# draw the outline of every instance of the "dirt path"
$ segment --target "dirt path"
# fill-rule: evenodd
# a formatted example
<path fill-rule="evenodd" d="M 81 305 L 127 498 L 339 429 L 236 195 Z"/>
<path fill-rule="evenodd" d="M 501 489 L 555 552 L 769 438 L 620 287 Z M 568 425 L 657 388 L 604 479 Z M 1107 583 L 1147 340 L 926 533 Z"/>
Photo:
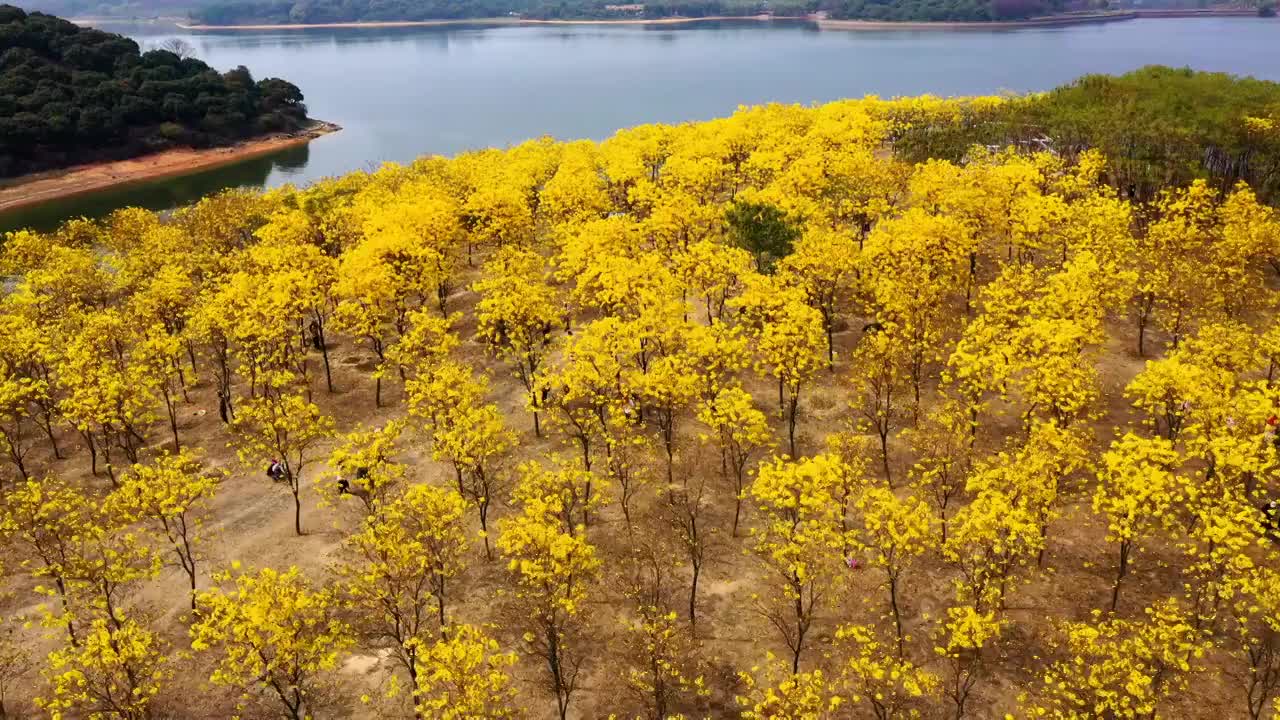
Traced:
<path fill-rule="evenodd" d="M 106 189 L 115 186 L 183 175 L 239 162 L 307 143 L 320 136 L 341 130 L 336 124 L 318 122 L 306 130 L 286 135 L 275 135 L 243 142 L 233 146 L 204 149 L 180 148 L 120 161 L 90 164 L 26 176 L 0 187 L 0 213 L 45 202 Z"/>

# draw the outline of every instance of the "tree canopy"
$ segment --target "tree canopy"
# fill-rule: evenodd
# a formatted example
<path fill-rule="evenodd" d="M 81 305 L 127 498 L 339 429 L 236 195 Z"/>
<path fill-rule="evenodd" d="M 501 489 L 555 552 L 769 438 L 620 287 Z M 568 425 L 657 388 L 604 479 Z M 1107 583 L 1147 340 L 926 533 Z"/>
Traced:
<path fill-rule="evenodd" d="M 206 24 L 299 23 L 327 23 L 361 21 L 413 21 L 433 19 L 471 19 L 519 16 L 534 19 L 601 19 L 685 17 L 747 17 L 765 13 L 793 17 L 822 11 L 837 19 L 866 19 L 900 21 L 979 21 L 1017 19 L 1047 14 L 1061 10 L 1061 0 L 776 0 L 668 0 L 624 5 L 610 0 L 426 0 L 411 2 L 404 0 L 217 0 L 192 10 L 193 17 Z"/>
<path fill-rule="evenodd" d="M 81 27 L 56 17 L 0 4 L 0 176 L 11 176 L 103 159 L 121 159 L 177 145 L 212 146 L 270 132 L 295 130 L 307 120 L 302 92 L 291 83 L 274 77 L 256 81 L 244 66 L 220 74 L 198 59 L 182 57 L 164 49 L 141 52 L 136 42 L 119 35 Z"/>

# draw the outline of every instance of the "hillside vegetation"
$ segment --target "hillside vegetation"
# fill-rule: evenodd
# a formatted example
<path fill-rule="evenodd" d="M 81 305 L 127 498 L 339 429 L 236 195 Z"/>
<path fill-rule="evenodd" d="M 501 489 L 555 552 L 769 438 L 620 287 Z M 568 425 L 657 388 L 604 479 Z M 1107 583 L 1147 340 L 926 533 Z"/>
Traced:
<path fill-rule="evenodd" d="M 85 717 L 746 718 L 1273 718 L 1280 709 L 1280 517 L 1263 508 L 1280 494 L 1277 280 L 1280 216 L 1248 185 L 1165 156 L 1148 158 L 1141 174 L 1177 179 L 1146 196 L 1128 192 L 1131 167 L 1102 149 L 971 148 L 956 159 L 923 157 L 1006 125 L 1023 100 L 916 98 L 748 108 L 711 123 L 630 128 L 601 143 L 544 141 L 350 174 L 303 189 L 223 193 L 164 217 L 134 209 L 5 238 L 0 266 L 11 278 L 0 298 L 0 436 L 8 461 L 0 487 L 0 700 L 6 713 Z"/>
<path fill-rule="evenodd" d="M 491 18 L 515 15 L 532 19 L 611 19 L 689 17 L 746 17 L 764 13 L 793 17 L 824 11 L 832 18 L 907 21 L 980 21 L 1019 19 L 1056 12 L 1062 7 L 1058 0 L 667 0 L 634 4 L 597 0 L 398 0 L 394 1 L 346 0 L 215 0 L 192 10 L 192 17 L 206 24 L 225 25 L 261 23 L 323 23 L 369 21 L 402 21 Z"/>
<path fill-rule="evenodd" d="M 135 42 L 122 36 L 78 26 L 54 16 L 27 12 L 10 5 L 0 5 L 0 178 L 104 159 L 120 159 L 179 145 L 201 147 L 224 144 L 256 135 L 297 129 L 307 121 L 302 92 L 288 81 L 272 78 L 256 81 L 243 65 L 222 75 L 197 59 L 162 50 L 141 51 Z"/>

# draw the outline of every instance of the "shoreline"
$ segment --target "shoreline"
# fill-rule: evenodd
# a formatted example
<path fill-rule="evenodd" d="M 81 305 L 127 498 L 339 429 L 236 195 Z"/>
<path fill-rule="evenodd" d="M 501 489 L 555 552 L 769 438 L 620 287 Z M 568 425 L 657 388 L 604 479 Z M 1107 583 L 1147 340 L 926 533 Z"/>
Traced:
<path fill-rule="evenodd" d="M 905 30 L 987 30 L 1056 27 L 1147 19 L 1203 17 L 1257 17 L 1256 12 L 1248 9 L 1189 9 L 1185 10 L 1139 10 L 1057 15 L 1009 21 L 921 21 L 833 20 L 817 15 L 795 16 L 778 16 L 770 15 L 597 19 L 532 19 L 512 17 L 402 21 L 374 21 L 360 22 L 215 25 L 175 23 L 180 29 L 199 32 L 301 30 L 320 29 L 364 29 L 459 26 L 467 25 L 496 26 L 647 25 L 677 25 L 704 22 L 740 21 L 744 22 L 805 21 L 814 23 L 823 30 L 866 31 Z"/>
<path fill-rule="evenodd" d="M 124 186 L 191 174 L 251 159 L 308 143 L 315 139 L 342 130 L 336 124 L 315 120 L 309 127 L 290 134 L 276 134 L 240 142 L 235 145 L 204 149 L 176 148 L 123 160 L 87 164 L 43 172 L 4 181 L 0 186 L 0 214 L 53 201 Z"/>
<path fill-rule="evenodd" d="M 816 21 L 820 29 L 841 31 L 930 30 L 1002 30 L 1059 27 L 1127 21 L 1141 17 L 1136 12 L 1118 11 L 1114 12 L 1041 17 L 1022 20 L 998 21 L 889 21 L 863 20 L 822 20 Z"/>
<path fill-rule="evenodd" d="M 409 21 L 361 21 L 326 23 L 248 24 L 242 25 L 212 25 L 175 23 L 180 29 L 192 31 L 253 31 L 327 29 L 365 29 L 472 25 L 499 26 L 577 25 L 669 25 L 716 21 L 744 21 L 757 22 L 788 21 L 816 21 L 812 16 L 787 16 L 756 15 L 744 16 L 669 17 L 648 19 L 641 18 L 597 19 L 534 19 L 510 17 L 456 19 L 440 19 Z"/>

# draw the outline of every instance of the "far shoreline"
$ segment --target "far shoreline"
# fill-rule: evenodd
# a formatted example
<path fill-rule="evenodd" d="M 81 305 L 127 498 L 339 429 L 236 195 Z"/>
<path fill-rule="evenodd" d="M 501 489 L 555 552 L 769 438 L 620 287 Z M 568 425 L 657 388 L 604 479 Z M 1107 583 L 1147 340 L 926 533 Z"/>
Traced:
<path fill-rule="evenodd" d="M 499 26 L 578 25 L 669 25 L 713 21 L 745 21 L 758 22 L 785 21 L 816 21 L 812 16 L 786 16 L 756 15 L 747 16 L 666 17 L 649 19 L 639 18 L 599 19 L 534 19 L 510 17 L 455 19 L 438 19 L 414 21 L 364 21 L 329 23 L 251 24 L 239 25 L 211 25 L 175 23 L 180 29 L 194 31 L 250 31 L 332 29 L 367 29 L 472 25 Z"/>
<path fill-rule="evenodd" d="M 596 19 L 533 19 L 513 17 L 420 20 L 416 21 L 372 21 L 360 22 L 217 25 L 175 23 L 180 29 L 199 32 L 299 30 L 320 29 L 368 29 L 453 26 L 472 25 L 489 26 L 654 25 L 674 25 L 708 22 L 740 21 L 747 22 L 801 21 L 814 23 L 819 29 L 845 31 L 926 30 L 988 30 L 1057 27 L 1115 22 L 1140 19 L 1211 17 L 1258 17 L 1255 11 L 1244 9 L 1194 9 L 1190 10 L 1145 10 L 1068 14 L 1004 21 L 920 21 L 832 20 L 818 15 L 790 16 L 769 15 Z"/>
<path fill-rule="evenodd" d="M 335 124 L 314 119 L 308 127 L 293 133 L 279 133 L 239 142 L 235 145 L 201 149 L 189 148 L 176 148 L 117 161 L 84 164 L 0 181 L 0 214 L 50 202 L 119 187 L 186 175 L 237 163 L 308 143 L 317 138 L 342 130 Z"/>

